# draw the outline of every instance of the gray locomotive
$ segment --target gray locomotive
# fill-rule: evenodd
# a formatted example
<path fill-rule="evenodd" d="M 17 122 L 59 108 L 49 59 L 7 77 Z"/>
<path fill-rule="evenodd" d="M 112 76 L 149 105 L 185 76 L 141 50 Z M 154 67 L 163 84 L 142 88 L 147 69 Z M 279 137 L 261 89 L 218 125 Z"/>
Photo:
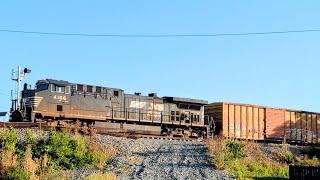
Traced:
<path fill-rule="evenodd" d="M 205 116 L 204 107 L 209 103 L 206 101 L 193 99 L 173 97 L 158 97 L 156 93 L 151 93 L 147 96 L 143 96 L 139 93 L 131 94 L 125 94 L 123 90 L 114 88 L 73 83 L 57 80 L 48 79 L 36 81 L 35 90 L 25 84 L 24 88 L 21 95 L 21 107 L 12 113 L 11 117 L 11 121 L 21 122 L 22 121 L 37 122 L 41 121 L 56 122 L 61 125 L 69 124 L 73 124 L 78 120 L 85 126 L 91 125 L 97 129 L 101 128 L 118 129 L 144 134 L 194 138 L 207 136 L 212 129 L 208 122 L 209 118 Z"/>

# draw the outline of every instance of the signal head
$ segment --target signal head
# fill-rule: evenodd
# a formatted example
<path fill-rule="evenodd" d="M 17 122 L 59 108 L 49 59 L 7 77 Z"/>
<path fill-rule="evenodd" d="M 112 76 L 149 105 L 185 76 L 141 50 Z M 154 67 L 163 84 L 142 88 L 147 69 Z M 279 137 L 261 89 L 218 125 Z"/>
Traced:
<path fill-rule="evenodd" d="M 25 74 L 30 73 L 31 73 L 31 69 L 25 68 L 24 71 Z"/>

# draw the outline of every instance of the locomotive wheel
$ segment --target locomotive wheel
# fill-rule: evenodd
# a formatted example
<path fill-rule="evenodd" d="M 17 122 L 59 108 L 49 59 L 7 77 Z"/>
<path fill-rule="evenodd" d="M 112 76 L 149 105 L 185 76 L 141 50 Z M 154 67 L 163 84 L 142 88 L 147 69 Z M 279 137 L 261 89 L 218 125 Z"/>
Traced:
<path fill-rule="evenodd" d="M 11 116 L 12 116 L 12 117 L 11 121 L 14 122 L 22 122 L 23 121 L 23 117 L 21 112 L 17 110 L 13 112 Z"/>

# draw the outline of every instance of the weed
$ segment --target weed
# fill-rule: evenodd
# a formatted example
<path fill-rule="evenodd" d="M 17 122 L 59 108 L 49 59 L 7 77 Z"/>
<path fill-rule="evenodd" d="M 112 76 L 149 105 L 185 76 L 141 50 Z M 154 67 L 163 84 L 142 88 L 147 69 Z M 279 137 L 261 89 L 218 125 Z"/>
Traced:
<path fill-rule="evenodd" d="M 55 175 L 62 170 L 69 170 L 96 167 L 103 169 L 108 161 L 116 155 L 115 149 L 110 146 L 95 141 L 93 137 L 76 135 L 71 135 L 65 132 L 58 132 L 54 130 L 51 130 L 48 136 L 44 138 L 38 134 L 34 134 L 31 130 L 27 130 L 26 135 L 26 144 L 19 141 L 14 128 L 10 127 L 9 129 L 4 129 L 4 134 L 1 134 L 0 141 L 2 145 L 0 149 L 0 179 L 61 179 L 65 176 Z M 104 174 L 103 177 L 109 177 L 108 175 Z M 69 179 L 66 176 L 65 179 Z"/>
<path fill-rule="evenodd" d="M 19 165 L 18 164 L 18 157 L 14 154 L 12 150 L 8 149 L 10 150 L 5 150 L 0 153 L 1 157 L 0 162 L 0 175 L 2 176 L 6 176 L 8 173 L 11 167 Z"/>
<path fill-rule="evenodd" d="M 99 169 L 103 169 L 106 163 L 107 162 L 111 159 L 116 155 L 116 150 L 110 146 L 106 145 L 103 144 L 96 141 L 92 140 L 88 145 L 89 150 L 91 153 L 93 160 L 93 161 Z"/>
<path fill-rule="evenodd" d="M 285 164 L 280 164 L 272 161 L 262 152 L 259 144 L 251 142 L 241 142 L 237 141 L 229 140 L 219 137 L 215 137 L 214 139 L 208 140 L 207 145 L 210 153 L 212 157 L 213 161 L 218 169 L 224 169 L 228 172 L 233 174 L 239 179 L 245 179 L 268 178 L 272 177 L 277 178 L 288 178 L 288 166 Z M 292 155 L 288 153 L 284 157 L 284 161 L 291 161 Z"/>
<path fill-rule="evenodd" d="M 12 166 L 9 171 L 7 175 L 5 177 L 1 177 L 4 179 L 2 180 L 26 180 L 28 179 L 27 174 L 23 169 L 18 166 Z"/>
<path fill-rule="evenodd" d="M 11 151 L 15 152 L 16 148 L 16 145 L 19 140 L 16 133 L 15 129 L 11 126 L 10 126 L 8 131 L 5 133 L 5 137 L 3 143 L 3 148 L 7 150 L 11 150 Z"/>
<path fill-rule="evenodd" d="M 312 158 L 311 159 L 306 155 L 307 156 L 297 157 L 296 156 L 295 163 L 296 165 L 307 166 L 319 166 L 320 164 L 320 160 L 315 156 Z"/>
<path fill-rule="evenodd" d="M 227 144 L 227 146 L 232 154 L 233 158 L 241 158 L 246 156 L 243 151 L 243 149 L 245 146 L 246 145 L 241 142 L 237 141 L 229 141 Z"/>
<path fill-rule="evenodd" d="M 31 146 L 28 146 L 26 151 L 24 159 L 21 164 L 23 168 L 27 175 L 28 179 L 38 179 L 38 175 L 36 174 L 39 168 L 39 163 L 38 159 L 33 159 L 32 157 L 32 153 Z"/>
<path fill-rule="evenodd" d="M 212 159 L 217 169 L 221 170 L 225 168 L 225 162 L 230 156 L 230 152 L 226 146 L 226 141 L 223 137 L 217 136 L 219 137 L 214 137 L 214 139 L 210 140 L 207 141 L 207 145 L 209 149 L 210 154 L 212 157 Z"/>
<path fill-rule="evenodd" d="M 294 157 L 292 153 L 290 151 L 286 150 L 281 154 L 280 159 L 280 161 L 284 163 L 290 164 L 294 162 Z"/>

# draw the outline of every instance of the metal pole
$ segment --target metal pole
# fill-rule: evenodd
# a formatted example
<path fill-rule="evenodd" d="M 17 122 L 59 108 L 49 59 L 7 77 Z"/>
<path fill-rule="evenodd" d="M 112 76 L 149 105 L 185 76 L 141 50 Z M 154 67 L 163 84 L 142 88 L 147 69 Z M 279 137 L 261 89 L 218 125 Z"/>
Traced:
<path fill-rule="evenodd" d="M 21 68 L 22 67 L 18 66 L 17 79 L 17 110 L 20 110 L 20 83 L 21 79 L 20 74 Z"/>

